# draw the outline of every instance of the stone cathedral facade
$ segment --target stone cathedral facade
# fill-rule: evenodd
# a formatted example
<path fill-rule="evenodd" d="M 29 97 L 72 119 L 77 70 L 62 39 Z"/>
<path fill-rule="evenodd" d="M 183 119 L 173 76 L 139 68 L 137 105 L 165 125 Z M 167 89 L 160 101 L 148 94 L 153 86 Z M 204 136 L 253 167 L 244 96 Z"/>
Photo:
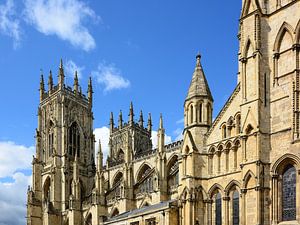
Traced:
<path fill-rule="evenodd" d="M 33 160 L 33 185 L 28 190 L 27 225 L 227 225 L 255 225 L 300 224 L 300 0 L 243 0 L 238 37 L 240 45 L 238 55 L 239 64 L 236 87 L 216 118 L 212 121 L 213 97 L 202 67 L 200 54 L 196 58 L 195 67 L 184 104 L 184 121 L 183 140 L 166 145 L 164 140 L 165 132 L 161 116 L 158 133 L 158 146 L 152 146 L 151 137 L 152 125 L 151 114 L 145 122 L 142 113 L 135 116 L 132 103 L 130 106 L 128 119 L 123 120 L 122 112 L 115 119 L 111 113 L 110 126 L 109 157 L 104 161 L 101 146 L 95 151 L 95 139 L 93 133 L 93 116 L 92 108 L 93 98 L 92 81 L 89 82 L 87 96 L 81 94 L 76 73 L 73 88 L 64 85 L 64 72 L 62 62 L 59 68 L 58 84 L 54 86 L 51 71 L 48 80 L 48 90 L 45 90 L 43 77 L 40 83 L 40 103 L 38 109 L 38 124 L 36 132 L 36 154 Z M 192 68 L 187 68 L 187 77 Z"/>

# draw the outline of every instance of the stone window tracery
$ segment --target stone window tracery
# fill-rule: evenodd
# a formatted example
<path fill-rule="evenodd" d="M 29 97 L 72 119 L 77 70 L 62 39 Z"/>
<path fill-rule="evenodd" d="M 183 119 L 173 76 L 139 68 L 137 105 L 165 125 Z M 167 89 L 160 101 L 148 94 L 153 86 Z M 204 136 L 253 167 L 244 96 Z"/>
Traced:
<path fill-rule="evenodd" d="M 287 221 L 296 220 L 296 170 L 294 166 L 290 165 L 288 165 L 285 169 L 282 175 L 282 221 Z"/>
<path fill-rule="evenodd" d="M 68 147 L 69 155 L 73 156 L 74 158 L 77 153 L 77 157 L 80 157 L 80 134 L 77 123 L 75 121 L 70 127 L 68 133 L 69 134 L 68 139 Z"/>
<path fill-rule="evenodd" d="M 54 143 L 54 125 L 52 121 L 50 121 L 50 124 L 48 136 L 48 147 L 49 145 L 48 157 L 51 157 L 53 153 Z"/>
<path fill-rule="evenodd" d="M 171 162 L 169 167 L 168 174 L 168 193 L 172 193 L 173 191 L 173 189 L 177 188 L 177 187 L 179 183 L 179 170 L 178 157 L 176 156 L 175 155 Z"/>
<path fill-rule="evenodd" d="M 150 193 L 153 192 L 153 177 L 152 170 L 149 166 L 145 164 L 140 171 L 137 177 L 136 190 L 136 194 Z"/>

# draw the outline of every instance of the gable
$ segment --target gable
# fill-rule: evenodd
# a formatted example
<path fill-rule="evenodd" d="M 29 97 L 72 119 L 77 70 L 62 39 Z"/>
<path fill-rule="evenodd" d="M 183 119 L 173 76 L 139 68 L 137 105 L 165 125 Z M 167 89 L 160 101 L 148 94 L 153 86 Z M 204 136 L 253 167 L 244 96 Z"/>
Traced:
<path fill-rule="evenodd" d="M 240 88 L 240 84 L 238 84 L 233 92 L 223 107 L 214 121 L 211 128 L 210 129 L 207 134 L 207 144 L 216 142 L 222 140 L 222 130 L 221 128 L 224 123 L 226 124 L 230 119 L 231 118 L 235 118 L 238 112 L 239 114 L 240 110 L 241 96 Z"/>

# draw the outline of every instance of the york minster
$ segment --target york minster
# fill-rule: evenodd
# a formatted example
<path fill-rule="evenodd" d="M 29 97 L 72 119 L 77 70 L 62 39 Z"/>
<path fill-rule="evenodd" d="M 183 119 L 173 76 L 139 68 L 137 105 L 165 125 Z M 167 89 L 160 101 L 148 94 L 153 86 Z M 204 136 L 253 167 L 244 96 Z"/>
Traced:
<path fill-rule="evenodd" d="M 73 88 L 65 85 L 65 74 L 63 62 L 59 65 L 58 73 L 50 73 L 46 81 L 41 77 L 39 90 L 38 125 L 36 131 L 36 152 L 32 162 L 32 185 L 27 192 L 27 225 L 226 225 L 253 225 L 300 224 L 300 59 L 300 0 L 243 0 L 239 23 L 238 41 L 239 49 L 237 56 L 238 68 L 235 88 L 217 116 L 213 119 L 214 99 L 206 78 L 205 67 L 202 63 L 200 54 L 195 56 L 195 68 L 184 68 L 188 76 L 191 80 L 184 99 L 180 99 L 184 108 L 184 122 L 183 139 L 169 144 L 165 144 L 165 131 L 163 113 L 160 117 L 157 146 L 153 146 L 151 141 L 152 123 L 152 116 L 135 111 L 133 102 L 129 105 L 127 112 L 111 113 L 109 122 L 110 132 L 108 157 L 104 159 L 100 140 L 95 140 L 93 132 L 93 109 L 93 79 L 89 80 L 86 96 L 80 88 L 77 74 L 75 74 Z M 58 75 L 57 85 L 52 79 Z M 95 149 L 95 142 L 99 142 L 99 148 Z"/>

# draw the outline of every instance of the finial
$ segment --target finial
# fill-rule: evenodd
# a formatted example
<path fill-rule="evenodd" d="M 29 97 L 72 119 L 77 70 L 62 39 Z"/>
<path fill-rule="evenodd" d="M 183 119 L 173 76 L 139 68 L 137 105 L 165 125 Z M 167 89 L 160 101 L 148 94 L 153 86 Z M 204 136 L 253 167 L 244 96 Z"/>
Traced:
<path fill-rule="evenodd" d="M 143 127 L 144 120 L 143 119 L 143 113 L 141 109 L 140 113 L 139 124 L 140 127 Z"/>
<path fill-rule="evenodd" d="M 198 53 L 196 57 L 196 66 L 199 67 L 201 66 L 201 62 L 200 64 L 201 59 L 201 55 L 198 51 Z"/>
<path fill-rule="evenodd" d="M 64 78 L 65 78 L 64 74 L 63 63 L 62 59 L 60 59 L 59 74 L 59 85 L 60 89 L 62 89 L 64 85 Z"/>
<path fill-rule="evenodd" d="M 147 128 L 150 133 L 152 130 L 152 122 L 151 113 L 149 113 L 148 116 L 148 121 Z"/>
<path fill-rule="evenodd" d="M 99 138 L 98 143 L 99 143 L 98 152 L 99 154 L 103 154 L 101 144 L 101 140 Z"/>
<path fill-rule="evenodd" d="M 77 71 L 75 71 L 74 82 L 74 91 L 76 95 L 78 92 L 79 83 L 78 80 L 78 75 Z"/>
<path fill-rule="evenodd" d="M 110 133 L 112 133 L 114 128 L 114 123 L 113 112 L 111 112 L 110 115 L 110 123 L 109 121 L 110 127 Z"/>
<path fill-rule="evenodd" d="M 99 138 L 98 144 L 99 142 L 97 157 L 97 168 L 99 172 L 101 172 L 103 165 L 103 154 L 101 146 L 101 142 Z"/>
<path fill-rule="evenodd" d="M 40 101 L 44 100 L 43 99 L 45 89 L 44 86 L 44 82 L 43 71 L 41 70 L 40 85 L 39 92 L 40 90 Z"/>
<path fill-rule="evenodd" d="M 93 92 L 92 83 L 92 79 L 93 78 L 89 77 L 88 88 L 88 100 L 91 108 L 92 106 L 92 102 L 93 98 L 92 100 Z"/>
<path fill-rule="evenodd" d="M 63 61 L 61 57 L 60 61 L 60 65 L 59 68 L 62 69 L 63 69 Z"/>
<path fill-rule="evenodd" d="M 163 120 L 162 113 L 160 113 L 160 120 L 159 125 L 159 129 L 163 129 Z"/>
<path fill-rule="evenodd" d="M 159 129 L 157 134 L 158 136 L 158 152 L 162 152 L 164 151 L 165 137 L 165 131 L 163 127 L 163 119 L 162 114 L 160 114 Z"/>
<path fill-rule="evenodd" d="M 129 119 L 129 123 L 132 125 L 134 122 L 134 115 L 133 104 L 131 100 L 130 106 Z"/>
<path fill-rule="evenodd" d="M 119 124 L 119 128 L 122 128 L 123 124 L 122 113 L 121 109 L 119 115 L 119 121 L 118 119 Z"/>
<path fill-rule="evenodd" d="M 43 87 L 44 89 L 44 81 L 43 72 L 41 69 L 40 82 L 40 87 Z"/>
<path fill-rule="evenodd" d="M 48 90 L 51 91 L 52 91 L 53 87 L 53 79 L 52 72 L 50 69 L 48 80 Z"/>

